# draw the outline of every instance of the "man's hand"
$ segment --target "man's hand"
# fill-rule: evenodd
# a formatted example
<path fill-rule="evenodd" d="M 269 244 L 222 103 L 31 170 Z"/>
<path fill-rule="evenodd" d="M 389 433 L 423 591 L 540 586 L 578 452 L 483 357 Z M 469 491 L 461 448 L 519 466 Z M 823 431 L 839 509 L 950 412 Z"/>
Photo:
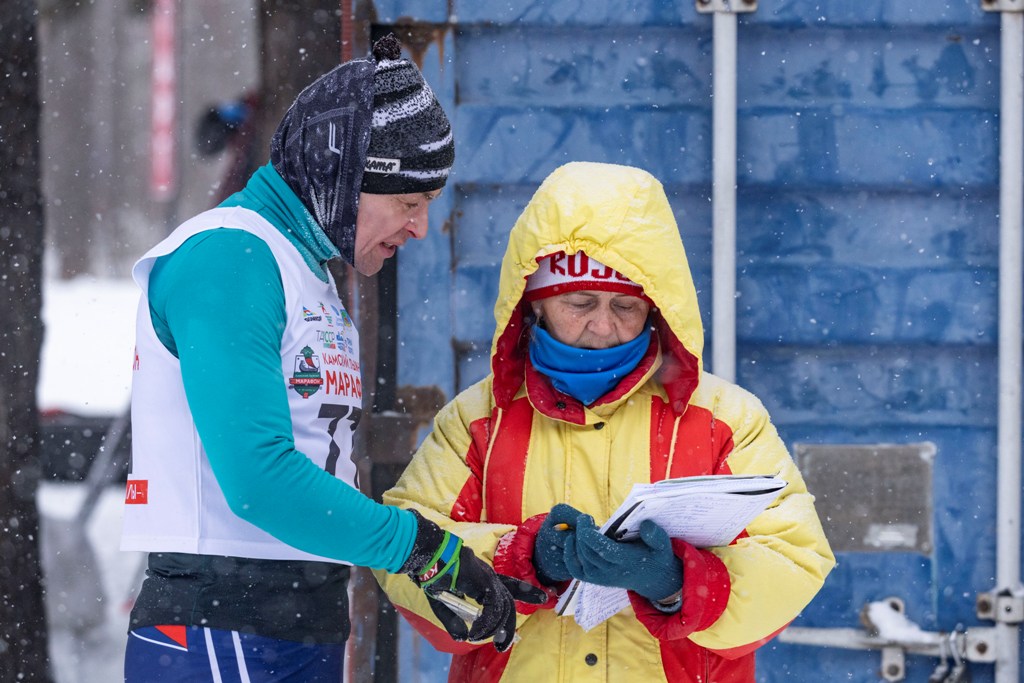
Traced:
<path fill-rule="evenodd" d="M 639 537 L 633 541 L 619 542 L 600 532 L 589 515 L 583 515 L 577 520 L 575 533 L 568 536 L 564 558 L 567 568 L 574 578 L 593 584 L 623 588 L 633 591 L 653 601 L 659 601 L 674 595 L 681 589 L 683 577 L 682 564 L 673 552 L 670 539 L 664 530 L 651 520 L 642 521 Z"/>
<path fill-rule="evenodd" d="M 552 585 L 573 578 L 566 565 L 565 558 L 565 547 L 577 524 L 578 519 L 583 513 L 566 504 L 557 504 L 549 512 L 537 533 L 534 543 L 533 562 L 538 578 L 546 585 Z"/>
<path fill-rule="evenodd" d="M 492 637 L 496 649 L 502 653 L 511 647 L 515 633 L 516 614 L 514 601 L 518 600 L 532 604 L 543 604 L 549 598 L 542 590 L 514 578 L 496 574 L 490 566 L 475 556 L 472 550 L 463 544 L 462 539 L 442 529 L 413 510 L 418 526 L 417 534 L 412 552 L 400 571 L 410 576 L 425 592 L 432 610 L 451 637 L 458 641 L 470 640 L 475 641 Z M 433 597 L 442 592 L 448 592 L 460 597 L 469 597 L 478 602 L 484 609 L 469 628 L 461 617 Z"/>

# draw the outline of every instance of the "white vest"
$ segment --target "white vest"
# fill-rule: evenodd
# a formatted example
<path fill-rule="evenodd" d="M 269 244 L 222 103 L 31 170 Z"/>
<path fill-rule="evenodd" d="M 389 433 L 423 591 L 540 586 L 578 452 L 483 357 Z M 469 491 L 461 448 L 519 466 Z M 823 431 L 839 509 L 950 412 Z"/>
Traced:
<path fill-rule="evenodd" d="M 295 549 L 235 515 L 228 506 L 210 466 L 186 400 L 179 361 L 158 340 L 150 317 L 148 295 L 149 277 L 156 258 L 173 252 L 194 234 L 221 227 L 241 229 L 256 235 L 270 247 L 280 270 L 285 298 L 286 322 L 281 344 L 282 381 L 287 389 L 295 449 L 349 485 L 354 485 L 356 469 L 351 459 L 353 431 L 361 413 L 362 393 L 357 332 L 332 283 L 317 279 L 290 241 L 256 212 L 238 207 L 212 209 L 182 224 L 172 234 L 144 255 L 133 268 L 133 277 L 143 290 L 138 309 L 132 392 L 132 464 L 127 486 L 121 548 L 127 550 L 223 555 L 262 559 L 335 561 Z"/>

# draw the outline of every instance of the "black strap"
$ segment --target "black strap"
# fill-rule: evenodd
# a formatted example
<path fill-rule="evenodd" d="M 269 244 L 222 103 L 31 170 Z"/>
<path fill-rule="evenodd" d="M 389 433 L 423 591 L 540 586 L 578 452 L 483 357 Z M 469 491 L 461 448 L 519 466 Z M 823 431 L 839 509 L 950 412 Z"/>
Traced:
<path fill-rule="evenodd" d="M 161 625 L 201 626 L 237 631 L 286 640 L 322 643 L 344 643 L 349 635 L 348 600 L 347 592 L 350 570 L 348 566 L 321 562 L 263 560 L 245 558 L 174 553 L 150 553 L 147 575 L 131 613 L 130 628 Z"/>

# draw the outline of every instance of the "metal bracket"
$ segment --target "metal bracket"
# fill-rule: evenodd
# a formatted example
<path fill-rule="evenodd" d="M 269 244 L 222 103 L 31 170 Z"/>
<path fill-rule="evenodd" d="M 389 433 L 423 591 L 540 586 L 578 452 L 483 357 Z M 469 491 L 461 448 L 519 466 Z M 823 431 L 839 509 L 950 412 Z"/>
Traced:
<path fill-rule="evenodd" d="M 705 14 L 718 13 L 747 13 L 756 11 L 758 0 L 695 0 L 696 12 Z M 1012 1 L 1024 3 L 1024 0 L 1014 0 Z"/>
<path fill-rule="evenodd" d="M 890 682 L 896 682 L 904 680 L 906 674 L 904 650 L 898 647 L 888 646 L 890 647 L 883 647 L 881 653 L 881 664 L 880 671 L 883 679 Z"/>
<path fill-rule="evenodd" d="M 1017 624 L 1024 622 L 1024 588 L 1019 586 L 1012 589 L 1008 588 L 993 592 L 978 594 L 976 600 L 976 613 L 979 618 L 991 620 L 998 623 Z"/>
<path fill-rule="evenodd" d="M 1024 0 L 981 0 L 981 7 L 984 11 L 995 12 L 1024 12 Z"/>
<path fill-rule="evenodd" d="M 942 642 L 948 642 L 949 632 L 921 632 L 922 640 L 911 642 L 900 642 L 867 635 L 862 629 L 848 628 L 817 628 L 789 627 L 779 635 L 779 641 L 799 644 L 857 650 L 881 650 L 890 646 L 898 647 L 907 653 L 934 657 L 938 658 L 942 656 Z M 995 638 L 995 629 L 991 627 L 974 627 L 960 633 L 960 637 L 965 639 L 965 646 L 964 658 L 968 661 L 980 663 L 992 663 L 996 661 Z"/>
<path fill-rule="evenodd" d="M 959 641 L 964 660 L 972 662 L 991 663 L 996 661 L 995 629 L 991 627 L 977 627 L 951 633 L 923 631 L 903 615 L 903 600 L 892 597 L 865 605 L 860 614 L 865 629 L 843 628 L 811 628 L 789 627 L 777 636 L 781 642 L 856 650 L 881 650 L 880 672 L 883 679 L 890 682 L 903 681 L 906 675 L 905 662 L 906 653 L 941 658 L 945 657 L 950 639 Z"/>

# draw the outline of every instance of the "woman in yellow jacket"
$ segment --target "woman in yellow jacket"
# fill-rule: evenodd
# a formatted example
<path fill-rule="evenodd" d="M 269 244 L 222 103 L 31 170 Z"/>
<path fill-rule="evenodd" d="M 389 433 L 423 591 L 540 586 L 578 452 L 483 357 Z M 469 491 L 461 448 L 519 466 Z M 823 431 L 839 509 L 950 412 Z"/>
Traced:
<path fill-rule="evenodd" d="M 544 587 L 553 598 L 540 607 L 518 603 L 518 642 L 508 652 L 450 639 L 415 586 L 387 575 L 377 575 L 395 606 L 435 647 L 453 653 L 451 681 L 593 681 L 754 682 L 754 650 L 791 622 L 819 590 L 835 561 L 803 481 L 759 399 L 739 387 L 702 370 L 703 332 L 695 290 L 676 224 L 661 184 L 647 172 L 624 166 L 576 162 L 557 169 L 543 183 L 513 227 L 501 271 L 489 376 L 460 394 L 437 415 L 434 428 L 385 502 L 415 510 L 459 536 L 498 571 Z M 776 501 L 728 546 L 698 549 L 648 524 L 638 540 L 620 544 L 596 532 L 636 483 L 708 474 L 776 474 L 789 483 Z M 627 589 L 631 605 L 587 632 L 554 610 L 555 597 L 570 577 Z"/>

